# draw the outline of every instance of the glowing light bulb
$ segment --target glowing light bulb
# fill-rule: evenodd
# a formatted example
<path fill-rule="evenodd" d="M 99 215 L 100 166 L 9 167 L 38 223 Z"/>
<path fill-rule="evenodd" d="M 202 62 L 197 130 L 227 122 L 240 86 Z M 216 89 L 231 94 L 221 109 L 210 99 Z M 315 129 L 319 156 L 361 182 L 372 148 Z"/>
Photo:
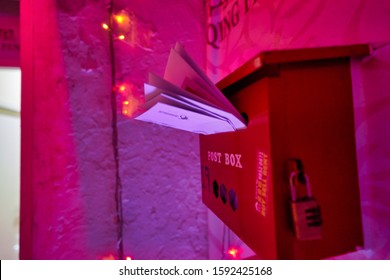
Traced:
<path fill-rule="evenodd" d="M 109 28 L 109 27 L 106 23 L 102 23 L 102 27 L 104 30 L 108 30 Z"/>
<path fill-rule="evenodd" d="M 239 250 L 236 248 L 230 248 L 227 253 L 233 258 L 235 259 L 238 258 L 239 254 Z"/>
<path fill-rule="evenodd" d="M 102 260 L 115 260 L 115 258 L 113 254 L 112 254 L 102 257 Z"/>
<path fill-rule="evenodd" d="M 121 85 L 119 88 L 119 90 L 120 92 L 124 92 L 126 88 L 124 85 Z"/>
<path fill-rule="evenodd" d="M 133 117 L 135 113 L 139 110 L 139 106 L 141 102 L 141 98 L 137 95 L 137 91 L 135 86 L 131 83 L 125 82 L 121 82 L 116 85 L 114 89 L 117 95 L 118 99 L 118 104 L 120 109 L 120 113 L 125 116 L 128 117 Z"/>
<path fill-rule="evenodd" d="M 125 38 L 126 37 L 122 34 L 123 35 L 119 35 L 118 38 L 120 40 L 124 40 Z"/>
<path fill-rule="evenodd" d="M 132 257 L 131 256 L 127 256 L 126 259 L 127 260 L 132 260 Z"/>
<path fill-rule="evenodd" d="M 118 24 L 122 24 L 125 20 L 125 17 L 122 15 L 115 15 L 114 17 Z"/>

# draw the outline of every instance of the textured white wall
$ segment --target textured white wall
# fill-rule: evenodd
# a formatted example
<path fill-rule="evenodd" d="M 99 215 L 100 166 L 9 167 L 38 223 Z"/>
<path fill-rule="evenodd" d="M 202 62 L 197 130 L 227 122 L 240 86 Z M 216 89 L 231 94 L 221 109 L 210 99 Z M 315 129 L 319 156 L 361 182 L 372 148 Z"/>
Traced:
<path fill-rule="evenodd" d="M 151 124 L 133 121 L 124 116 L 120 118 L 119 134 L 120 148 L 120 173 L 123 179 L 124 253 L 138 259 L 208 259 L 207 236 L 207 224 L 206 207 L 201 203 L 199 149 L 197 135 Z M 123 9 L 130 14 L 138 29 L 136 38 L 129 44 L 118 42 L 116 46 L 116 56 L 119 81 L 133 86 L 132 95 L 139 96 L 149 71 L 162 76 L 164 71 L 170 49 L 177 41 L 181 42 L 201 67 L 205 68 L 205 49 L 206 45 L 204 36 L 205 8 L 202 1 L 123 1 L 117 5 L 117 9 Z M 153 32 L 149 42 L 142 40 L 142 33 Z"/>
<path fill-rule="evenodd" d="M 20 196 L 19 185 L 20 170 L 19 166 L 20 150 L 20 118 L 17 116 L 8 116 L 0 112 L 0 152 L 1 156 L 0 161 L 0 229 L 0 259 L 6 260 L 9 259 L 18 259 L 19 247 L 19 202 Z"/>
<path fill-rule="evenodd" d="M 22 160 L 22 254 L 23 258 L 44 259 L 95 259 L 117 257 L 117 233 L 118 225 L 115 196 L 116 178 L 112 133 L 110 53 L 108 33 L 102 29 L 101 23 L 108 20 L 107 4 L 102 1 L 56 1 L 22 1 L 22 66 L 24 70 L 22 110 L 23 155 Z M 118 112 L 119 160 L 119 174 L 122 182 L 124 230 L 123 240 L 125 256 L 130 255 L 136 259 L 207 259 L 207 244 L 206 211 L 200 200 L 198 140 L 195 135 L 133 121 L 121 114 L 120 107 Z M 177 41 L 181 41 L 200 64 L 205 65 L 205 45 L 203 33 L 204 7 L 202 2 L 152 1 L 114 1 L 116 11 L 124 9 L 130 13 L 137 24 L 134 35 L 139 40 L 135 45 L 116 41 L 115 45 L 117 80 L 132 84 L 134 97 L 138 97 L 149 70 L 162 75 L 170 47 Z M 150 31 L 153 39 L 146 42 L 144 35 Z"/>
<path fill-rule="evenodd" d="M 107 14 L 105 6 L 91 1 L 69 2 L 67 6 L 56 6 L 54 1 L 24 1 L 21 5 L 22 50 L 21 55 L 22 79 L 22 107 L 21 232 L 21 257 L 36 259 L 95 259 L 115 251 L 116 234 L 114 188 L 115 177 L 112 148 L 111 133 L 110 81 L 106 74 L 110 69 L 109 65 L 106 34 L 101 32 L 100 22 Z"/>
<path fill-rule="evenodd" d="M 19 251 L 19 232 L 20 182 L 20 83 L 20 78 L 21 74 L 19 68 L 4 68 L 0 67 L 0 156 L 0 227 L 0 259 L 18 259 Z"/>

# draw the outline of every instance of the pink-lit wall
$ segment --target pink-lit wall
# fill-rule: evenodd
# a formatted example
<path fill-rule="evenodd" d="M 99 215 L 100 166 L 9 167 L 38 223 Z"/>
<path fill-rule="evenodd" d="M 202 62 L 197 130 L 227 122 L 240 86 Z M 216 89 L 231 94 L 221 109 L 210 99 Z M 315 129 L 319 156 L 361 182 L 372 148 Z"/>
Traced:
<path fill-rule="evenodd" d="M 117 115 L 118 157 L 116 162 L 111 98 L 112 90 L 109 33 L 102 28 L 102 23 L 109 21 L 108 1 L 95 1 L 91 0 L 71 1 L 27 0 L 21 2 L 21 32 L 22 99 L 21 259 L 86 259 L 119 258 L 118 241 L 122 236 L 124 257 L 131 256 L 136 259 L 207 259 L 207 237 L 206 208 L 201 204 L 199 188 L 200 174 L 197 136 L 167 128 L 132 121 L 122 106 L 123 96 L 116 96 L 118 110 Z M 170 47 L 180 40 L 200 64 L 205 65 L 204 4 L 200 1 L 140 1 L 114 1 L 114 12 L 125 11 L 131 18 L 132 26 L 125 41 L 114 40 L 116 82 L 127 86 L 125 99 L 137 104 L 149 71 L 162 75 Z M 118 176 L 121 182 L 122 213 L 118 212 L 116 194 L 118 187 Z M 117 233 L 122 223 L 122 234 Z"/>
<path fill-rule="evenodd" d="M 268 0 L 259 1 L 255 0 L 209 0 L 208 13 L 208 74 L 216 81 L 221 79 L 257 53 L 264 50 L 287 49 L 365 43 L 370 43 L 373 47 L 372 56 L 353 62 L 352 67 L 354 94 L 356 135 L 359 175 L 365 242 L 365 248 L 354 253 L 336 258 L 369 259 L 390 259 L 390 204 L 388 200 L 390 189 L 390 154 L 388 121 L 390 117 L 390 88 L 389 84 L 390 74 L 390 2 L 386 0 L 363 0 L 353 1 L 347 0 L 331 1 L 315 0 L 311 1 L 299 0 L 278 1 Z"/>
<path fill-rule="evenodd" d="M 295 1 L 247 0 L 226 1 L 210 0 L 213 5 L 221 2 L 236 24 L 218 45 L 217 49 L 207 44 L 207 14 L 203 1 L 163 1 L 115 0 L 114 12 L 125 11 L 134 23 L 132 29 L 127 31 L 131 39 L 114 42 L 116 81 L 128 88 L 124 96 L 118 94 L 118 173 L 114 154 L 111 97 L 111 64 L 108 32 L 102 29 L 101 23 L 108 20 L 107 1 L 80 0 L 74 1 L 25 0 L 21 2 L 22 38 L 21 64 L 23 73 L 22 130 L 21 257 L 27 259 L 85 259 L 118 258 L 118 233 L 117 204 L 115 196 L 118 174 L 122 185 L 123 250 L 125 256 L 129 255 L 136 259 L 208 259 L 208 240 L 206 211 L 201 202 L 198 139 L 196 135 L 131 120 L 123 101 L 137 102 L 141 95 L 143 84 L 150 70 L 162 76 L 169 49 L 179 40 L 202 67 L 206 63 L 210 75 L 216 82 L 260 50 L 269 49 L 294 48 L 374 42 L 377 47 L 371 58 L 354 62 L 353 68 L 356 110 L 356 129 L 365 239 L 365 249 L 341 258 L 390 258 L 390 207 L 386 199 L 389 193 L 389 137 L 386 120 L 390 118 L 389 81 L 390 48 L 386 45 L 390 37 L 389 19 L 390 4 L 384 0 Z M 239 19 L 232 9 L 233 5 L 240 5 Z M 222 21 L 219 14 L 211 20 Z"/>
<path fill-rule="evenodd" d="M 122 114 L 119 119 L 119 139 L 120 173 L 123 180 L 124 250 L 138 259 L 208 259 L 207 240 L 207 222 L 206 207 L 201 203 L 200 182 L 200 168 L 198 135 L 132 120 Z M 129 12 L 140 32 L 125 44 L 117 43 L 116 48 L 117 69 L 120 82 L 131 87 L 133 96 L 142 95 L 144 83 L 149 71 L 162 76 L 164 71 L 170 49 L 177 42 L 181 42 L 203 69 L 206 61 L 205 22 L 205 7 L 203 1 L 150 1 L 139 0 L 135 1 L 123 0 L 115 2 L 117 8 Z M 149 34 L 145 40 L 141 32 Z"/>

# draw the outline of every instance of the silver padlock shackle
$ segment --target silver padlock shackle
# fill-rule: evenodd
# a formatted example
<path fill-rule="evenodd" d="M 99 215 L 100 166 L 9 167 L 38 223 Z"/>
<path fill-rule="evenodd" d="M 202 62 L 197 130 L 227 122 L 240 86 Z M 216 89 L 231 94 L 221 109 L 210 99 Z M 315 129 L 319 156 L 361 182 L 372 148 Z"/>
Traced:
<path fill-rule="evenodd" d="M 297 176 L 299 175 L 297 174 L 304 171 L 292 171 L 289 178 L 290 186 L 291 197 L 292 201 L 296 201 L 296 195 L 297 197 L 296 190 L 293 180 Z M 306 184 L 305 183 L 307 193 L 307 197 L 312 197 L 311 189 L 309 180 L 307 175 L 304 173 Z"/>

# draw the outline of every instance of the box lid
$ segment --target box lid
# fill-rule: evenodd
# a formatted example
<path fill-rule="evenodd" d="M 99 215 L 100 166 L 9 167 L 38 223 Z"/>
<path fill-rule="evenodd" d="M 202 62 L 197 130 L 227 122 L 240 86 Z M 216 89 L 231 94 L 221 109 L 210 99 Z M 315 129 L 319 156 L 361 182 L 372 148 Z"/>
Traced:
<path fill-rule="evenodd" d="M 223 90 L 244 78 L 245 77 L 254 72 L 258 72 L 257 77 L 262 76 L 272 76 L 277 74 L 277 65 L 279 64 L 303 61 L 308 61 L 332 59 L 338 58 L 349 57 L 365 56 L 370 54 L 370 44 L 355 44 L 357 45 L 323 47 L 280 50 L 264 51 L 259 53 L 233 72 L 217 83 L 217 87 Z"/>

